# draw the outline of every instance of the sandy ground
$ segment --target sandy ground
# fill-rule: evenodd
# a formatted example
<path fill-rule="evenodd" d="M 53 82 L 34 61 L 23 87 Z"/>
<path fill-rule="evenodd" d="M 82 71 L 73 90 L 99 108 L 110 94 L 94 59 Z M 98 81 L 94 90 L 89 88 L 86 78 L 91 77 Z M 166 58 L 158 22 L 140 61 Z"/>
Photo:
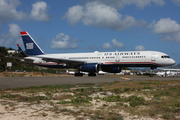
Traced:
<path fill-rule="evenodd" d="M 107 103 L 108 102 L 103 101 L 99 101 L 97 104 L 97 101 L 93 99 L 91 102 L 91 104 L 89 107 L 85 106 L 87 107 L 80 106 L 82 107 L 69 106 L 65 106 L 61 104 L 54 104 L 58 102 L 58 100 L 51 100 L 45 101 L 47 100 L 41 100 L 41 103 L 39 104 L 27 102 L 20 102 L 2 98 L 4 99 L 0 99 L 0 120 L 78 120 L 76 119 L 85 120 L 91 120 L 92 118 L 91 116 L 87 115 L 86 116 L 86 112 L 83 112 L 79 113 L 79 111 L 97 110 Z M 122 110 L 117 112 L 123 116 L 124 120 L 158 120 L 156 119 L 161 120 L 160 118 L 154 118 L 154 119 L 146 117 L 138 116 L 137 115 L 133 116 L 126 112 Z M 97 96 L 101 97 L 105 97 L 104 96 L 98 93 L 94 93 L 96 94 L 92 94 L 91 97 L 95 97 Z M 17 93 L 14 94 L 19 94 L 23 96 L 23 95 L 27 96 L 31 96 L 31 94 Z M 117 105 L 113 102 L 111 102 L 107 104 L 109 105 L 107 106 L 113 106 Z M 36 93 L 36 95 L 41 96 L 46 96 L 45 94 L 41 93 Z M 60 96 L 64 94 L 58 93 L 60 94 L 57 93 L 53 95 L 56 96 Z M 108 92 L 107 95 L 111 95 L 113 93 Z M 73 95 L 73 93 L 67 93 L 65 94 L 69 94 Z M 76 116 L 76 112 L 78 113 Z"/>
<path fill-rule="evenodd" d="M 1 98 L 0 101 L 0 120 L 91 120 L 92 116 L 85 114 L 91 114 L 89 113 L 85 113 L 89 111 L 94 111 L 99 109 L 103 107 L 105 105 L 112 106 L 116 106 L 116 103 L 112 102 L 108 103 L 104 101 L 97 101 L 93 99 L 90 104 L 90 106 L 84 106 L 76 107 L 72 105 L 67 106 L 69 105 L 55 104 L 59 101 L 55 100 L 51 100 L 45 101 L 47 100 L 41 100 L 39 104 L 27 102 L 20 102 L 16 100 L 10 100 L 5 98 Z M 119 110 L 121 111 L 117 111 L 123 118 L 125 120 L 163 120 L 160 118 L 151 118 L 142 116 L 132 115 L 131 115 L 123 110 Z M 94 93 L 94 94 L 88 96 L 93 98 L 98 96 L 101 97 L 106 97 L 98 93 Z M 28 74 L 24 76 L 43 76 L 36 73 L 26 73 Z M 16 93 L 14 94 L 26 95 L 24 96 L 29 96 L 32 94 Z M 36 95 L 43 96 L 47 96 L 43 93 L 35 93 Z M 64 94 L 59 93 L 55 93 L 54 96 L 60 96 Z M 112 95 L 112 93 L 107 91 L 107 95 Z M 124 94 L 120 95 L 123 96 L 131 96 L 131 94 L 128 95 Z M 146 98 L 144 95 L 143 97 L 147 100 L 152 99 L 150 98 Z M 71 94 L 73 97 L 73 93 L 65 93 L 67 94 Z M 2 75 L 9 75 L 9 73 L 4 74 Z M 16 72 L 11 74 L 16 75 Z M 127 104 L 128 106 L 128 103 L 124 103 Z"/>
<path fill-rule="evenodd" d="M 62 113 L 58 113 L 50 111 L 49 109 L 53 109 L 52 106 L 47 105 L 43 104 L 37 105 L 31 105 L 24 103 L 14 103 L 12 104 L 16 104 L 16 105 L 12 107 L 9 105 L 0 105 L 0 119 L 3 120 L 76 120 L 76 118 L 80 118 L 84 120 L 88 120 L 92 119 L 89 117 L 85 117 L 84 115 L 75 117 L 69 114 L 64 112 Z M 118 112 L 123 116 L 124 120 L 155 120 L 155 119 L 150 118 L 146 117 L 131 116 L 127 113 L 123 111 Z M 105 103 L 101 102 L 96 107 L 99 107 L 103 105 Z M 75 109 L 72 107 L 70 107 L 66 109 Z M 96 108 L 93 104 L 92 109 Z M 1 100 L 1 103 L 3 103 L 3 100 Z M 160 119 L 156 118 L 156 119 L 160 120 L 162 119 L 158 118 Z M 91 102 L 96 102 L 94 101 L 93 101 Z"/>
<path fill-rule="evenodd" d="M 63 113 L 59 113 L 51 112 L 50 109 L 53 109 L 52 106 L 45 104 L 32 105 L 25 103 L 21 102 L 19 103 L 12 101 L 5 101 L 1 99 L 0 112 L 0 119 L 3 120 L 75 120 L 75 117 L 74 117 L 70 115 L 66 115 Z M 10 104 L 4 105 L 2 105 L 5 102 Z"/>

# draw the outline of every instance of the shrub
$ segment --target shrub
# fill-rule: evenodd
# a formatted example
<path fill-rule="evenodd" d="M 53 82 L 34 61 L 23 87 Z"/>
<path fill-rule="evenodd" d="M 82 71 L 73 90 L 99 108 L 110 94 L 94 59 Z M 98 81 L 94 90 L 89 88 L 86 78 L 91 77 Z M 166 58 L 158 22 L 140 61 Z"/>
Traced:
<path fill-rule="evenodd" d="M 141 89 L 153 89 L 153 88 L 149 86 L 145 86 Z"/>
<path fill-rule="evenodd" d="M 176 103 L 178 104 L 175 104 L 175 107 L 180 107 L 180 103 Z"/>
<path fill-rule="evenodd" d="M 116 88 L 112 90 L 114 91 L 112 92 L 117 93 L 115 94 L 121 93 L 121 88 Z"/>
<path fill-rule="evenodd" d="M 120 101 L 120 95 L 116 96 L 112 95 L 113 96 L 109 96 L 102 99 L 106 101 L 109 102 L 115 102 Z"/>
<path fill-rule="evenodd" d="M 130 106 L 134 107 L 140 105 L 144 105 L 145 101 L 146 100 L 142 97 L 133 96 L 129 97 L 129 102 Z"/>
<path fill-rule="evenodd" d="M 130 91 L 130 88 L 124 88 L 124 91 Z"/>

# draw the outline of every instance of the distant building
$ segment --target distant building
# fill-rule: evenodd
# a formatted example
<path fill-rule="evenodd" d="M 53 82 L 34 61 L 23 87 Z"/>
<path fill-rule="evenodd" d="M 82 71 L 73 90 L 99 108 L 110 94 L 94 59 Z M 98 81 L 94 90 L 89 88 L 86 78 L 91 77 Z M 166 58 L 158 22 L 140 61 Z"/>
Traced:
<path fill-rule="evenodd" d="M 132 71 L 130 70 L 122 70 L 122 72 L 126 73 L 130 73 Z"/>
<path fill-rule="evenodd" d="M 19 53 L 18 51 L 14 50 L 8 50 L 8 52 L 7 50 L 8 54 L 12 54 Z"/>

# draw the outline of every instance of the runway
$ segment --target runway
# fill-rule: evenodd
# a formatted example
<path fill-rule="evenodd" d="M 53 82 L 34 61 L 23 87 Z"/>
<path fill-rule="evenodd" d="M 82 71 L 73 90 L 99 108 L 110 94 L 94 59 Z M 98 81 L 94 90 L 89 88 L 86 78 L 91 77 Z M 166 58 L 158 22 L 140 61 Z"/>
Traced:
<path fill-rule="evenodd" d="M 108 76 L 103 76 L 89 77 L 85 76 L 81 77 L 67 76 L 63 76 L 59 77 L 8 77 L 0 78 L 0 89 L 16 88 L 21 87 L 25 87 L 38 86 L 52 85 L 56 85 L 73 84 L 77 84 L 92 83 L 97 84 L 105 82 L 110 83 L 108 82 L 121 81 L 131 81 L 129 80 L 138 81 L 157 81 L 155 80 L 159 81 L 176 80 L 180 80 L 180 77 L 132 77 Z"/>

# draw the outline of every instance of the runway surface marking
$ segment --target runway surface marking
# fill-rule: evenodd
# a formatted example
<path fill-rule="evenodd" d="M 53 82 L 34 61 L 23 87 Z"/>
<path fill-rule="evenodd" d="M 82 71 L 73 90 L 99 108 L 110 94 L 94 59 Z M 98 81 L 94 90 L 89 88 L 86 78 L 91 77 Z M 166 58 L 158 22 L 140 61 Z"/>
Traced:
<path fill-rule="evenodd" d="M 131 80 L 133 79 L 122 77 L 119 78 L 127 80 Z"/>

